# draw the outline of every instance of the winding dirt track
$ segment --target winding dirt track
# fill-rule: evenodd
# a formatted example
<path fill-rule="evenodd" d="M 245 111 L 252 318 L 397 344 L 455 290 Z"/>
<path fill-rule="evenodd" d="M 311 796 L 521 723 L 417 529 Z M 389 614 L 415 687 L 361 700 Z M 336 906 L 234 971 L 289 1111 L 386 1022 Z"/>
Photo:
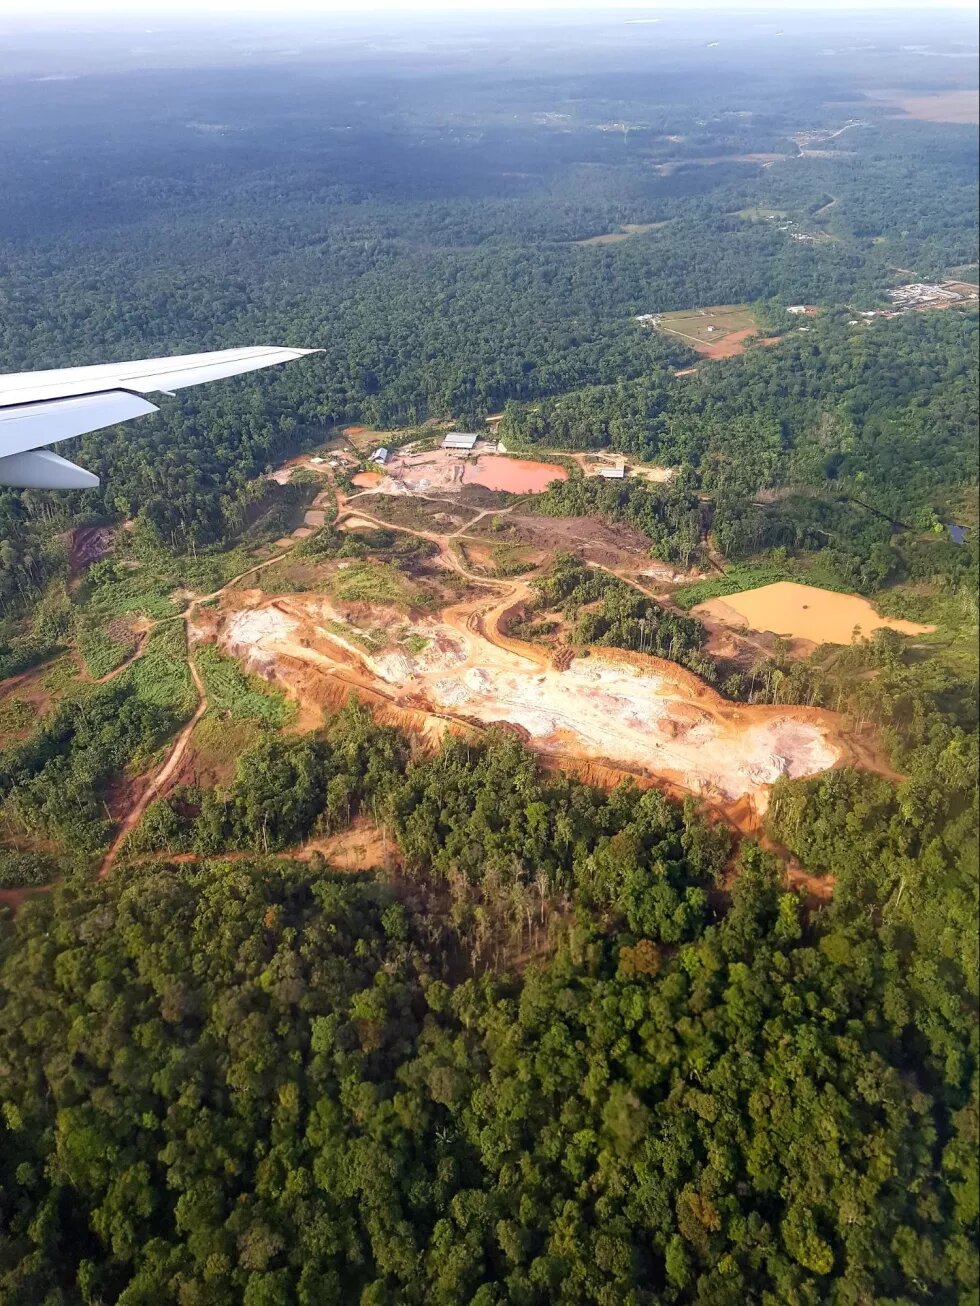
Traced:
<path fill-rule="evenodd" d="M 463 536 L 475 521 L 512 509 L 480 511 L 471 521 L 447 534 L 390 523 L 361 510 L 353 500 L 338 493 L 336 524 L 348 528 L 366 526 L 401 532 L 436 544 L 441 565 L 483 589 L 485 594 L 447 608 L 442 620 L 500 652 L 529 664 L 536 671 L 553 673 L 551 653 L 506 634 L 506 614 L 535 593 L 527 577 L 500 579 L 474 573 L 452 547 L 452 539 Z M 100 866 L 99 877 L 109 874 L 130 835 L 155 797 L 159 795 L 180 768 L 195 728 L 209 708 L 206 690 L 193 660 L 190 643 L 191 619 L 200 605 L 218 599 L 248 577 L 282 560 L 300 540 L 295 540 L 271 557 L 251 565 L 212 592 L 192 598 L 183 613 L 144 624 L 139 645 L 120 667 L 99 680 L 101 684 L 114 678 L 144 654 L 150 629 L 167 622 L 183 621 L 187 635 L 187 663 L 199 701 L 193 714 L 181 730 L 158 768 L 146 780 L 129 811 L 123 816 L 117 833 Z M 721 721 L 732 715 L 733 706 L 722 699 L 707 684 L 678 666 L 655 658 L 603 650 L 606 660 L 642 663 L 644 671 L 662 674 L 676 682 L 690 682 L 688 689 L 703 715 Z M 339 665 L 333 659 L 321 658 L 329 678 L 378 702 L 387 700 L 393 709 L 417 714 L 410 697 L 387 693 L 355 656 L 350 665 Z M 594 561 L 595 565 L 651 598 L 663 603 L 663 599 L 636 579 Z M 424 715 L 458 726 L 470 719 L 430 704 Z M 594 764 L 570 755 L 569 766 L 593 765 L 597 775 L 607 764 L 601 758 L 604 740 L 595 740 Z M 321 657 L 305 643 L 285 650 L 299 661 L 315 664 Z M 803 709 L 783 708 L 781 713 L 811 719 L 828 716 Z M 759 720 L 769 716 L 769 709 L 755 708 Z M 290 602 L 286 595 L 275 604 L 287 610 Z M 468 660 L 478 664 L 476 651 Z"/>
<path fill-rule="evenodd" d="M 187 665 L 198 696 L 198 704 L 193 715 L 180 732 L 159 769 L 149 777 L 136 802 L 123 819 L 116 837 L 102 860 L 98 874 L 101 879 L 108 874 L 116 860 L 128 836 L 138 823 L 150 803 L 176 771 L 182 760 L 193 732 L 209 706 L 204 685 L 192 657 L 189 636 L 189 622 L 194 609 L 201 604 L 218 598 L 247 576 L 277 562 L 291 551 L 294 544 L 268 559 L 248 567 L 211 593 L 199 596 L 190 601 L 184 613 L 148 623 L 142 642 L 124 664 L 95 683 L 104 683 L 123 671 L 142 654 L 146 646 L 146 635 L 157 625 L 179 620 L 184 623 L 187 652 Z"/>
<path fill-rule="evenodd" d="M 198 705 L 193 715 L 181 731 L 168 755 L 158 771 L 148 781 L 135 804 L 123 820 L 117 835 L 100 866 L 99 878 L 106 876 L 111 869 L 127 837 L 139 822 L 149 804 L 171 777 L 179 766 L 193 732 L 209 706 L 204 686 L 193 660 L 189 653 L 188 666 L 199 696 Z"/>

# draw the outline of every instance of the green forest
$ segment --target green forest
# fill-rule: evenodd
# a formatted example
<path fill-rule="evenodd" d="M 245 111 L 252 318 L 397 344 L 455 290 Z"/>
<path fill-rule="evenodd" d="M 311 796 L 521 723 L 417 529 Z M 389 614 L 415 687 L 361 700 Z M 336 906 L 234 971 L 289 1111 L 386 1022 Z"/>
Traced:
<path fill-rule="evenodd" d="M 0 53 L 0 160 L 11 179 L 0 208 L 0 369 L 10 372 L 263 343 L 324 351 L 279 369 L 162 398 L 157 415 L 81 437 L 65 451 L 102 478 L 95 492 L 0 491 L 0 1302 L 14 1306 L 548 1306 L 864 1306 L 972 1306 L 980 1292 L 980 1075 L 978 1029 L 977 309 L 867 318 L 898 284 L 977 276 L 976 126 L 903 115 L 888 96 L 961 94 L 970 84 L 953 19 L 780 14 L 779 26 L 664 12 L 662 24 L 487 27 L 275 32 L 37 35 Z M 325 479 L 267 479 L 291 455 L 336 446 L 349 422 L 389 432 L 394 445 L 436 418 L 570 470 L 520 510 L 556 538 L 510 633 L 541 652 L 616 649 L 678 663 L 739 709 L 841 712 L 874 755 L 802 780 L 779 779 L 751 837 L 692 795 L 680 801 L 639 779 L 610 784 L 536 754 L 507 727 L 423 739 L 352 699 L 312 722 L 279 687 L 187 634 L 234 579 L 289 598 L 309 576 L 338 602 L 432 606 L 436 581 L 452 591 L 431 538 L 375 528 L 350 536 L 332 518 L 275 563 Z M 793 655 L 783 639 L 750 662 L 710 651 L 697 603 L 781 579 L 869 596 L 880 612 L 935 628 Z M 772 346 L 710 361 L 636 316 L 721 304 L 748 305 Z M 154 791 L 128 834 L 120 819 L 139 779 L 160 766 L 203 700 L 221 779 Z M 561 528 L 588 519 L 641 544 L 649 564 L 684 573 L 669 605 L 565 542 Z M 573 457 L 603 449 L 668 479 L 585 477 Z M 369 831 L 378 855 L 352 870 L 334 850 Z M 502 531 L 481 540 L 516 577 L 522 550 Z M 78 541 L 103 528 L 115 542 L 103 558 L 80 559 Z"/>

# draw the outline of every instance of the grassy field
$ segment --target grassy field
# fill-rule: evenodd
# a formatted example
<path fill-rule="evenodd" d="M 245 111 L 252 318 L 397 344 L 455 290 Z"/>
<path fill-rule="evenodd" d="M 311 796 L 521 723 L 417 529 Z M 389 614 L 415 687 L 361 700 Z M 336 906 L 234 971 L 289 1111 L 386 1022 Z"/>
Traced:
<path fill-rule="evenodd" d="M 572 242 L 574 244 L 580 246 L 603 245 L 621 242 L 634 236 L 644 234 L 664 227 L 668 224 L 667 220 L 649 223 L 643 223 L 621 224 L 617 232 L 606 233 L 593 236 Z"/>
<path fill-rule="evenodd" d="M 787 211 L 759 206 L 751 206 L 738 211 L 737 216 L 749 222 L 769 221 L 788 218 Z"/>
<path fill-rule="evenodd" d="M 755 331 L 756 323 L 750 307 L 744 305 L 720 305 L 703 308 L 659 314 L 658 330 L 677 335 L 697 349 L 704 351 L 720 343 L 724 337 L 737 332 Z"/>

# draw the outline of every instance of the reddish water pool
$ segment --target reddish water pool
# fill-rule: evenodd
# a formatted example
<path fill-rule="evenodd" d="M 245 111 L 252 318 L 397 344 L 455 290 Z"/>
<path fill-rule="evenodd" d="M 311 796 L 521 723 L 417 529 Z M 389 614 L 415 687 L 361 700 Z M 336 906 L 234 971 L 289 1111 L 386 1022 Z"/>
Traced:
<path fill-rule="evenodd" d="M 463 484 L 479 484 L 489 489 L 521 493 L 536 493 L 544 491 L 554 481 L 567 479 L 568 472 L 560 466 L 493 455 L 483 455 L 465 465 Z"/>

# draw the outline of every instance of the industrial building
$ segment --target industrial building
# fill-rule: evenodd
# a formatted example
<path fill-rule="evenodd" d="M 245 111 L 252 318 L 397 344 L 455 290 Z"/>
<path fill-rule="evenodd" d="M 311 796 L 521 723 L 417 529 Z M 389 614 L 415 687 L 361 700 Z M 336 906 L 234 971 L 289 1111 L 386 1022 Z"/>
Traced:
<path fill-rule="evenodd" d="M 381 447 L 372 455 L 370 461 L 381 465 L 385 465 L 389 459 L 390 453 L 387 447 Z"/>
<path fill-rule="evenodd" d="M 472 451 L 479 437 L 477 434 L 457 432 L 452 431 L 447 433 L 442 445 L 445 449 L 467 452 Z"/>

